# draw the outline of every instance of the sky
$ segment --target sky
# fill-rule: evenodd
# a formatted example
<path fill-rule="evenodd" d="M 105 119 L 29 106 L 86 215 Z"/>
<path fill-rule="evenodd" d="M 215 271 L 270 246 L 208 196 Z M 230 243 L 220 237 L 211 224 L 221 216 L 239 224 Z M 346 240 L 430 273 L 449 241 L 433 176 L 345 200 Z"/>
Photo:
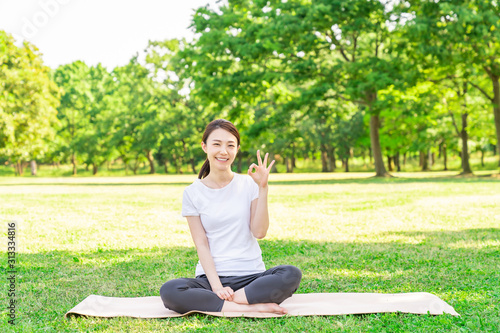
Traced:
<path fill-rule="evenodd" d="M 146 48 L 149 40 L 162 40 L 176 38 L 185 38 L 192 40 L 194 33 L 188 28 L 195 9 L 207 5 L 216 8 L 220 5 L 217 0 L 76 0 L 0 0 L 0 29 L 10 33 L 17 40 L 28 40 L 40 50 L 45 64 L 53 68 L 78 60 L 82 60 L 89 65 L 100 63 L 109 69 L 126 64 L 136 53 L 141 52 Z"/>

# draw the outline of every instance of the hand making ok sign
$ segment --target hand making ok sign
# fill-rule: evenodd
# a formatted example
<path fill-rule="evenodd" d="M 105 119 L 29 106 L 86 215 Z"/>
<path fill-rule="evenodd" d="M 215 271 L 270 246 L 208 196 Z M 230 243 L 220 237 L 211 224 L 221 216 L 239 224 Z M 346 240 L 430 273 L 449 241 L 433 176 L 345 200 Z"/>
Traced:
<path fill-rule="evenodd" d="M 248 173 L 261 189 L 267 187 L 268 183 L 268 178 L 270 171 L 272 167 L 275 162 L 274 159 L 267 168 L 267 161 L 269 153 L 266 153 L 263 163 L 260 154 L 260 150 L 257 150 L 258 166 L 254 163 L 249 166 Z M 252 172 L 252 169 L 255 169 L 255 172 Z"/>

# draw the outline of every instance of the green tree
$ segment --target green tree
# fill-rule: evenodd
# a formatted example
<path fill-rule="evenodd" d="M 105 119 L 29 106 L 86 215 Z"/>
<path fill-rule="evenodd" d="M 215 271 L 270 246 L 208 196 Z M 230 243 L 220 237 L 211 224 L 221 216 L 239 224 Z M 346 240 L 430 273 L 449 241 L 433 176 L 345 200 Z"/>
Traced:
<path fill-rule="evenodd" d="M 156 105 L 159 111 L 158 123 L 161 134 L 157 155 L 159 162 L 167 168 L 168 161 L 174 165 L 177 173 L 181 173 L 183 164 L 188 163 L 193 173 L 197 173 L 196 165 L 205 158 L 200 148 L 201 136 L 205 125 L 212 119 L 209 111 L 202 108 L 197 98 L 189 88 L 191 81 L 189 77 L 180 77 L 185 65 L 172 59 L 179 53 L 181 41 L 174 39 L 172 40 L 150 42 L 146 51 L 146 63 L 153 73 L 153 80 L 159 84 L 158 90 L 160 95 Z"/>
<path fill-rule="evenodd" d="M 82 149 L 82 161 L 88 165 L 92 165 L 93 171 L 93 175 L 96 175 L 100 166 L 117 156 L 117 152 L 115 148 L 111 143 L 113 126 L 116 114 L 113 108 L 113 92 L 115 85 L 111 75 L 101 64 L 89 68 L 87 83 L 89 83 L 89 100 L 85 112 L 88 125 L 85 129 L 80 138 L 81 141 L 79 145 Z"/>
<path fill-rule="evenodd" d="M 60 148 L 64 155 L 69 158 L 73 167 L 73 175 L 77 175 L 77 164 L 83 162 L 85 152 L 88 147 L 87 140 L 94 130 L 92 117 L 89 113 L 89 109 L 92 109 L 92 100 L 90 76 L 90 69 L 83 61 L 76 61 L 69 64 L 59 66 L 55 71 L 53 76 L 56 83 L 63 91 L 58 109 L 58 117 L 60 124 L 57 128 L 57 135 L 62 138 L 62 144 Z"/>
<path fill-rule="evenodd" d="M 115 115 L 119 120 L 113 129 L 113 136 L 110 141 L 112 146 L 116 147 L 118 153 L 128 169 L 129 161 L 133 161 L 132 169 L 135 175 L 141 162 L 148 162 L 150 167 L 150 173 L 155 173 L 154 156 L 161 140 L 161 128 L 157 122 L 158 114 L 158 108 L 156 104 L 160 102 L 157 90 L 158 83 L 154 82 L 148 69 L 138 62 L 137 56 L 134 56 L 127 65 L 114 68 L 112 75 L 117 86 L 113 92 L 113 106 Z"/>
<path fill-rule="evenodd" d="M 500 15 L 500 9 L 496 0 L 429 1 L 419 0 L 409 0 L 410 6 L 409 10 L 414 12 L 416 17 L 408 25 L 413 33 L 413 37 L 418 36 L 416 49 L 426 54 L 432 54 L 446 64 L 459 64 L 467 70 L 462 72 L 467 74 L 468 85 L 474 87 L 486 97 L 488 104 L 493 106 L 494 121 L 496 130 L 497 147 L 500 143 Z"/>
<path fill-rule="evenodd" d="M 193 19 L 193 26 L 200 37 L 193 45 L 181 53 L 187 67 L 187 71 L 194 79 L 198 93 L 208 100 L 218 104 L 232 107 L 241 101 L 252 101 L 266 93 L 268 87 L 284 81 L 292 85 L 304 96 L 312 96 L 308 93 L 314 90 L 315 98 L 301 98 L 306 107 L 314 107 L 312 101 L 320 96 L 322 100 L 343 100 L 355 103 L 370 115 L 370 135 L 377 177 L 388 175 L 383 163 L 379 138 L 380 118 L 380 109 L 377 92 L 391 84 L 402 83 L 401 67 L 404 63 L 400 61 L 398 53 L 392 52 L 389 46 L 393 35 L 386 24 L 392 15 L 381 2 L 375 1 L 356 0 L 344 1 L 314 1 L 306 3 L 296 0 L 284 1 L 230 1 L 228 6 L 221 7 L 222 15 L 205 8 L 199 8 Z M 329 116 L 336 114 L 334 109 Z M 304 109 L 298 106 L 295 110 Z"/>
<path fill-rule="evenodd" d="M 14 43 L 14 39 L 7 33 L 0 30 L 0 153 L 10 159 L 15 166 L 16 174 L 23 175 L 24 162 L 29 161 L 33 163 L 38 159 L 42 158 L 49 149 L 48 141 L 53 140 L 55 133 L 52 126 L 57 122 L 56 116 L 58 103 L 59 91 L 50 77 L 50 68 L 43 65 L 43 62 L 37 48 L 28 42 L 24 42 L 22 47 L 17 47 Z"/>

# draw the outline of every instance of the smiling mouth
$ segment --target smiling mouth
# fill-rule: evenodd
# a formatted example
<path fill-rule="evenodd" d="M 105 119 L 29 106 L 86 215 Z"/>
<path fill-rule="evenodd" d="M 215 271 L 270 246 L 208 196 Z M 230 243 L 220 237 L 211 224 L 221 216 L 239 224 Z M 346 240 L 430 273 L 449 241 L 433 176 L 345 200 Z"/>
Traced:
<path fill-rule="evenodd" d="M 217 160 L 223 162 L 228 161 L 228 159 L 222 159 L 216 158 Z"/>

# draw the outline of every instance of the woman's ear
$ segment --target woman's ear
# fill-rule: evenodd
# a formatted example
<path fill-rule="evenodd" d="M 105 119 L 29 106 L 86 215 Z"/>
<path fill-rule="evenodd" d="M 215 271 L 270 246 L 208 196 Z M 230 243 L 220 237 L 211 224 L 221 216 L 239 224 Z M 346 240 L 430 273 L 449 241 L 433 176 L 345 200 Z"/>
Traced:
<path fill-rule="evenodd" d="M 207 153 L 206 146 L 206 145 L 202 140 L 201 145 L 201 146 L 204 152 Z"/>

